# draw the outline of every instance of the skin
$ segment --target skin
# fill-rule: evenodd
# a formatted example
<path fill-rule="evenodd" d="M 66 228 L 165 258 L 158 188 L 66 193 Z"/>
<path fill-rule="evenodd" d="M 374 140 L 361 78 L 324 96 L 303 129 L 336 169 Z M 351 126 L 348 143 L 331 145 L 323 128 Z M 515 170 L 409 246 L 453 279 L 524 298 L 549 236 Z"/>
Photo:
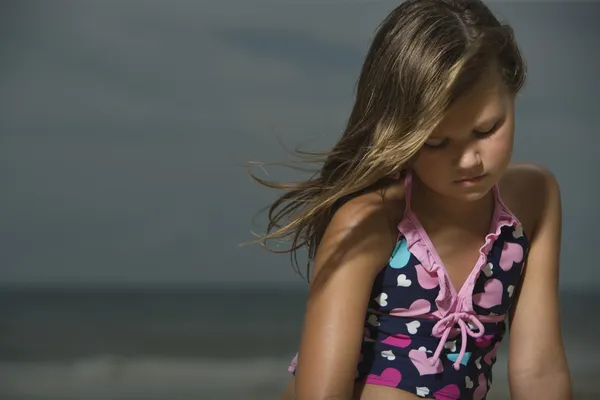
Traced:
<path fill-rule="evenodd" d="M 514 134 L 514 97 L 504 86 L 492 68 L 472 92 L 457 102 L 413 162 L 414 179 L 412 207 L 439 253 L 455 288 L 459 289 L 474 266 L 492 217 L 493 199 L 490 189 L 498 183 L 504 204 L 519 218 L 530 241 L 530 250 L 521 284 L 510 312 L 509 377 L 511 398 L 515 400 L 536 398 L 571 400 L 571 384 L 561 335 L 557 296 L 561 221 L 560 193 L 555 177 L 543 167 L 522 164 L 510 165 Z M 315 400 L 353 399 L 370 400 L 411 400 L 419 397 L 396 388 L 355 383 L 354 378 L 362 340 L 364 319 L 374 278 L 387 263 L 398 236 L 396 225 L 401 220 L 404 207 L 404 184 L 400 180 L 381 191 L 363 194 L 344 204 L 332 218 L 317 252 L 307 304 L 296 375 L 285 389 L 282 399 Z M 482 175 L 486 176 L 468 185 L 456 180 Z"/>

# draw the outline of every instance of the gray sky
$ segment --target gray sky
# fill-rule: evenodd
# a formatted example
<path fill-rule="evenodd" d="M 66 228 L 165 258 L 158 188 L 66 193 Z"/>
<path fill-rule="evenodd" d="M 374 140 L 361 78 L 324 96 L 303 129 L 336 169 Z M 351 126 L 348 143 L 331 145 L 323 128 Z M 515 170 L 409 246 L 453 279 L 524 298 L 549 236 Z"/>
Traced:
<path fill-rule="evenodd" d="M 240 248 L 236 244 L 251 239 L 252 216 L 275 195 L 250 181 L 241 165 L 250 160 L 278 161 L 287 157 L 278 147 L 273 131 L 291 147 L 310 141 L 310 148 L 320 149 L 333 143 L 341 131 L 351 105 L 354 84 L 374 28 L 397 3 L 386 1 L 261 1 L 233 0 L 205 2 L 177 1 L 127 1 L 53 2 L 15 2 L 3 4 L 0 75 L 0 226 L 1 282 L 203 282 L 232 281 L 239 283 L 281 282 L 303 284 L 290 267 L 287 256 L 272 255 L 256 246 Z M 518 123 L 515 160 L 545 164 L 556 174 L 562 186 L 564 211 L 562 286 L 600 285 L 597 257 L 593 254 L 599 234 L 598 186 L 600 134 L 594 116 L 599 115 L 600 55 L 598 49 L 600 2 L 494 2 L 490 6 L 513 24 L 529 65 L 528 83 L 518 104 Z M 285 172 L 272 171 L 275 177 L 296 177 Z"/>

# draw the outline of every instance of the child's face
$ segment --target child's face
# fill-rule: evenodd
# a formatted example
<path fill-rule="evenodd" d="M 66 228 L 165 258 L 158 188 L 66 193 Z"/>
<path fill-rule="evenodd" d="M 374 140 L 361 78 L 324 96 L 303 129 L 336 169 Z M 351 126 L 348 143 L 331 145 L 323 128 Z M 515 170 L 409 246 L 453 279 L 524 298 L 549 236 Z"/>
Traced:
<path fill-rule="evenodd" d="M 503 175 L 510 161 L 513 148 L 514 126 L 514 95 L 508 91 L 495 70 L 491 70 L 469 95 L 457 101 L 450 109 L 447 115 L 430 137 L 420 152 L 412 167 L 416 175 L 428 188 L 445 196 L 460 200 L 472 201 L 483 197 Z M 466 178 L 477 178 L 469 181 L 460 181 Z"/>

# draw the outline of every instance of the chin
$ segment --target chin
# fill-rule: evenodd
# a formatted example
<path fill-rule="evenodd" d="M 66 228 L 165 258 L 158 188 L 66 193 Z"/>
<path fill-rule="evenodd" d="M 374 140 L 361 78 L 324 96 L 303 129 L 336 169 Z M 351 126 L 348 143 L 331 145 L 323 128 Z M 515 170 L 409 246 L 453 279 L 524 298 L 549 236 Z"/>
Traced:
<path fill-rule="evenodd" d="M 469 193 L 455 196 L 455 199 L 465 202 L 476 202 L 481 200 L 486 197 L 487 194 L 488 196 L 489 190 L 485 190 L 487 191 L 475 192 Z"/>
<path fill-rule="evenodd" d="M 490 192 L 493 188 L 493 184 L 483 184 L 467 188 L 453 188 L 450 195 L 453 199 L 469 202 L 475 202 L 480 200 L 486 197 Z"/>

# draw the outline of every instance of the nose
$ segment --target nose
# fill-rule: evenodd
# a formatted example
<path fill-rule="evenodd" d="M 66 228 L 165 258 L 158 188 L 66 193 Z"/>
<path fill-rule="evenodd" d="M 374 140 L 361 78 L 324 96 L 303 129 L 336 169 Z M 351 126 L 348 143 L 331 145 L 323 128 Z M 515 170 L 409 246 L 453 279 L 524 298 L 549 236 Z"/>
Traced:
<path fill-rule="evenodd" d="M 457 158 L 456 163 L 457 167 L 462 170 L 468 170 L 477 167 L 481 164 L 481 158 L 478 149 L 474 146 L 465 146 L 459 154 Z"/>

